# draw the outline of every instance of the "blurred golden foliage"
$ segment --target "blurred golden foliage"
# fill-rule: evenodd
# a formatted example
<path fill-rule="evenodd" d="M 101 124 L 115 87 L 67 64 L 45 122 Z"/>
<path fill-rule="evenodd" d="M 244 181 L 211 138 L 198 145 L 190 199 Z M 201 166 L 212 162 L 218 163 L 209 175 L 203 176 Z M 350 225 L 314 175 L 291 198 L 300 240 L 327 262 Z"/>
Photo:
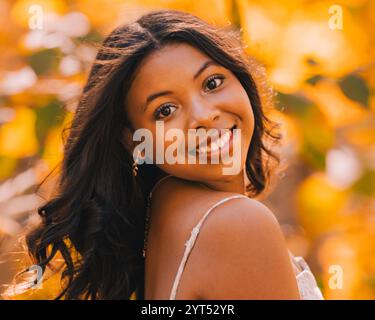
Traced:
<path fill-rule="evenodd" d="M 375 299 L 375 293 L 375 34 L 375 0 L 339 0 L 334 7 L 331 1 L 255 0 L 76 0 L 3 0 L 0 4 L 0 269 L 0 284 L 10 283 L 17 264 L 3 258 L 12 250 L 16 238 L 38 222 L 35 210 L 42 200 L 33 192 L 33 188 L 60 162 L 62 154 L 62 129 L 71 119 L 89 68 L 96 52 L 93 44 L 100 42 L 105 34 L 118 24 L 132 21 L 151 9 L 172 8 L 191 12 L 212 23 L 240 29 L 248 53 L 264 64 L 270 82 L 276 93 L 276 108 L 268 113 L 271 118 L 281 123 L 285 141 L 279 150 L 284 163 L 290 164 L 284 176 L 280 176 L 280 186 L 273 191 L 268 200 L 285 229 L 288 242 L 297 255 L 303 255 L 310 263 L 326 298 L 331 299 Z M 14 296 L 15 299 L 51 299 L 59 289 L 59 272 L 43 283 L 43 288 Z M 335 269 L 331 267 L 338 266 L 343 270 L 342 287 L 334 283 Z M 43 15 L 42 28 L 38 29 L 34 15 L 41 11 Z M 51 186 L 47 184 L 42 191 L 47 195 Z"/>

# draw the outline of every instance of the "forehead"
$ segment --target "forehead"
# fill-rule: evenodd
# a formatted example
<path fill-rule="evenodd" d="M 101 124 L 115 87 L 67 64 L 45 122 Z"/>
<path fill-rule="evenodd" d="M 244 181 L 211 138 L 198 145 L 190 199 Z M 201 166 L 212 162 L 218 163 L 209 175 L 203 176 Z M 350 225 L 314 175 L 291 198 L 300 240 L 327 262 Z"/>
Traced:
<path fill-rule="evenodd" d="M 188 44 L 182 43 L 174 43 L 172 44 L 168 44 L 146 57 L 141 63 L 136 73 L 128 94 L 134 98 L 139 92 L 143 96 L 152 91 L 159 89 L 168 89 L 169 84 L 177 84 L 180 79 L 183 80 L 189 79 L 193 82 L 193 76 L 202 65 L 202 64 L 211 59 L 201 51 Z"/>

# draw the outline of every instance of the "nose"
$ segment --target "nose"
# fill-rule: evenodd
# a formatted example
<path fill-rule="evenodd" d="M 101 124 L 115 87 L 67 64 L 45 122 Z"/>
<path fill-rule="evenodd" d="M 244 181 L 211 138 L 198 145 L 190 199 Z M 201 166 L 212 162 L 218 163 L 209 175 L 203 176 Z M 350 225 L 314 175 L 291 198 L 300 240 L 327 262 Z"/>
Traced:
<path fill-rule="evenodd" d="M 213 106 L 208 106 L 207 104 L 197 103 L 193 105 L 192 104 L 191 112 L 191 116 L 189 128 L 196 129 L 203 128 L 210 129 L 208 128 L 213 128 L 215 127 L 215 123 L 220 119 L 220 110 L 217 108 Z"/>

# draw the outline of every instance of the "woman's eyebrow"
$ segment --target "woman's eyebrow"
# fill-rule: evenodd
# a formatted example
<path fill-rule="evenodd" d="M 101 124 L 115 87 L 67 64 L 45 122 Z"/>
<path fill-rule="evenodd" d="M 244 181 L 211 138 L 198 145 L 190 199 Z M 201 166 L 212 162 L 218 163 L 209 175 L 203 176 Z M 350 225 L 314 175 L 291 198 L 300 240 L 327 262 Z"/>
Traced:
<path fill-rule="evenodd" d="M 193 78 L 194 80 L 207 68 L 212 65 L 217 65 L 217 63 L 215 61 L 209 60 L 205 62 L 200 68 L 194 76 Z"/>
<path fill-rule="evenodd" d="M 150 95 L 147 97 L 146 102 L 143 108 L 143 111 L 146 111 L 148 104 L 153 100 L 159 97 L 171 94 L 172 93 L 174 92 L 170 91 L 162 91 Z M 217 63 L 216 62 L 212 60 L 208 60 L 202 65 L 196 73 L 193 78 L 194 80 L 199 77 L 200 74 L 211 65 L 217 65 Z"/>
<path fill-rule="evenodd" d="M 159 92 L 152 94 L 148 96 L 144 107 L 143 109 L 144 111 L 146 110 L 149 103 L 153 100 L 161 96 L 163 96 L 173 93 L 172 91 L 163 91 Z"/>

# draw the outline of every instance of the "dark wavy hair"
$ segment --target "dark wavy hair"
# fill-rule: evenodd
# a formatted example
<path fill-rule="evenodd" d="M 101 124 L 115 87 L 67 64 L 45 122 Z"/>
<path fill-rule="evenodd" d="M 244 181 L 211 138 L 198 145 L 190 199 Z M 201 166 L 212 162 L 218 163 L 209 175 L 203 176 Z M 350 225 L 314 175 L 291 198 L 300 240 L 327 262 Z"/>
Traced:
<path fill-rule="evenodd" d="M 155 164 L 141 166 L 138 176 L 132 176 L 133 155 L 124 147 L 124 127 L 131 128 L 126 112 L 125 97 L 139 65 L 146 56 L 169 43 L 186 43 L 200 50 L 219 64 L 233 72 L 246 91 L 252 105 L 255 121 L 255 126 L 246 161 L 246 173 L 251 183 L 247 188 L 249 195 L 256 196 L 265 189 L 271 172 L 269 159 L 279 160 L 277 155 L 270 151 L 264 142 L 268 138 L 275 142 L 281 137 L 272 133 L 275 124 L 265 116 L 264 109 L 270 101 L 270 92 L 262 79 L 263 69 L 247 56 L 238 32 L 232 29 L 215 27 L 190 14 L 172 10 L 159 10 L 144 15 L 134 22 L 117 28 L 108 35 L 100 47 L 79 101 L 73 121 L 68 128 L 58 182 L 53 197 L 37 210 L 42 222 L 26 238 L 29 254 L 44 271 L 58 253 L 62 255 L 64 267 L 61 278 L 63 289 L 56 299 L 129 299 L 134 292 L 139 300 L 144 298 L 144 260 L 142 253 L 144 234 L 147 195 L 162 172 Z"/>

